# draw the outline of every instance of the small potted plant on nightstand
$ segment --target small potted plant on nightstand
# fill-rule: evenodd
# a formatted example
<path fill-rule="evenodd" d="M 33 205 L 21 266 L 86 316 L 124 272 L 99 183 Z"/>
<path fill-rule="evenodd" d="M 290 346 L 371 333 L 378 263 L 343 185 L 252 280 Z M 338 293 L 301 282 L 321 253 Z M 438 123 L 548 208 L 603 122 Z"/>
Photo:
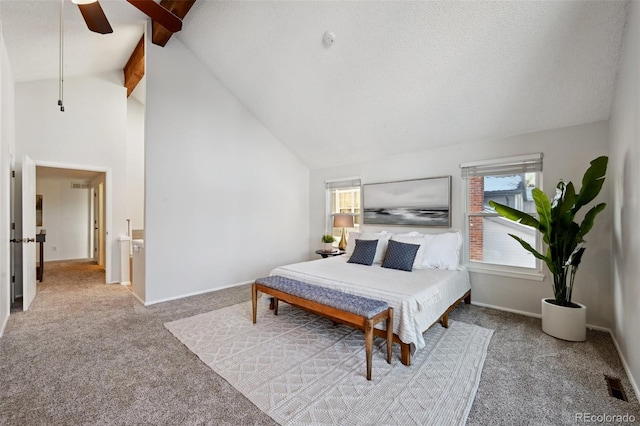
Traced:
<path fill-rule="evenodd" d="M 336 241 L 334 237 L 330 234 L 326 234 L 322 236 L 322 241 L 324 245 L 325 246 L 323 248 L 325 252 L 329 252 L 333 251 L 333 242 L 335 242 Z"/>

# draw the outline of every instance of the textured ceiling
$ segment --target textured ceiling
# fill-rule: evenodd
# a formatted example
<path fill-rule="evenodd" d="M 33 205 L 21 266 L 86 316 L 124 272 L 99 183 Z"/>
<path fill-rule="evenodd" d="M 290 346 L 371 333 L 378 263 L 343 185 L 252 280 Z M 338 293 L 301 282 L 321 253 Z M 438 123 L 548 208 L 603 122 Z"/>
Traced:
<path fill-rule="evenodd" d="M 189 23 L 179 37 L 269 129 L 312 169 L 383 157 L 392 154 L 487 137 L 499 137 L 602 120 L 609 117 L 627 3 L 613 1 L 481 2 L 234 2 L 205 1 L 196 3 Z M 335 43 L 329 48 L 322 44 L 324 31 L 335 32 Z"/>
<path fill-rule="evenodd" d="M 426 149 L 452 143 L 505 136 L 608 119 L 613 94 L 627 3 L 618 1 L 387 2 L 225 1 L 198 0 L 185 19 L 184 30 L 176 35 L 300 160 L 314 169 Z M 57 77 L 58 15 L 59 1 L 2 1 L 0 10 L 6 42 L 16 81 Z M 71 75 L 122 68 L 141 33 L 145 16 L 123 0 L 100 0 L 115 30 L 114 35 L 98 36 L 87 31 L 75 6 L 67 1 L 65 9 L 65 72 Z M 325 31 L 335 32 L 335 42 L 330 48 L 321 43 Z M 105 54 L 102 49 L 117 50 Z"/>

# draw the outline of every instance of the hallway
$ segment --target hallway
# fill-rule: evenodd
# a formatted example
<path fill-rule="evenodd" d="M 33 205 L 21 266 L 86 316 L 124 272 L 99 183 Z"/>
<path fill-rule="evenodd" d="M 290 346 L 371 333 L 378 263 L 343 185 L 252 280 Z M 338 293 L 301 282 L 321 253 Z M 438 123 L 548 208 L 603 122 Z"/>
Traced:
<path fill-rule="evenodd" d="M 61 299 L 70 299 L 69 304 L 73 305 L 73 301 L 78 295 L 68 294 L 79 290 L 92 288 L 100 285 L 104 286 L 105 280 L 105 271 L 91 259 L 82 259 L 80 260 L 69 260 L 45 262 L 44 274 L 42 282 L 37 282 L 37 298 L 34 303 L 44 298 L 55 297 L 50 301 L 57 304 L 55 305 L 65 306 Z M 11 315 L 17 314 L 22 312 L 22 303 L 21 298 L 18 298 L 11 307 Z"/>

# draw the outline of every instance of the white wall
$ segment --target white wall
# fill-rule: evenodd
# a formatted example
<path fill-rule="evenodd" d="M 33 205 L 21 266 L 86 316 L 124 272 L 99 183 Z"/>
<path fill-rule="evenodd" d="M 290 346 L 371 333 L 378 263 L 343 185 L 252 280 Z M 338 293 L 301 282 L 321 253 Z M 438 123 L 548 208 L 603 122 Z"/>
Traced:
<path fill-rule="evenodd" d="M 36 184 L 36 193 L 43 196 L 43 226 L 35 228 L 37 233 L 42 229 L 46 229 L 46 241 L 43 247 L 45 261 L 73 259 L 82 259 L 92 257 L 90 250 L 90 208 L 91 204 L 90 195 L 90 189 L 72 189 L 72 182 L 80 182 L 69 178 L 37 177 Z"/>
<path fill-rule="evenodd" d="M 319 239 L 324 231 L 325 193 L 325 180 L 344 177 L 361 176 L 363 184 L 447 175 L 452 175 L 452 227 L 464 231 L 462 181 L 460 174 L 459 163 L 539 152 L 544 152 L 543 188 L 547 194 L 554 194 L 557 181 L 561 178 L 574 181 L 578 185 L 591 160 L 598 156 L 608 154 L 608 122 L 599 122 L 590 124 L 539 132 L 497 140 L 481 140 L 373 161 L 346 166 L 312 171 L 310 182 L 311 223 L 308 256 L 313 259 L 313 251 L 319 247 Z M 595 226 L 587 237 L 589 243 L 577 278 L 574 300 L 588 305 L 588 324 L 611 328 L 613 317 L 611 289 L 608 258 L 611 209 L 604 211 L 597 219 Z M 551 282 L 548 277 L 544 282 L 471 272 L 472 292 L 472 301 L 527 313 L 540 314 L 540 299 L 552 296 Z M 597 200 L 608 200 L 607 182 Z M 409 230 L 393 227 L 392 232 Z M 429 233 L 428 227 L 416 230 Z"/>
<path fill-rule="evenodd" d="M 10 313 L 10 241 L 10 214 L 11 157 L 15 152 L 14 99 L 14 84 L 0 23 L 0 336 L 2 335 Z"/>
<path fill-rule="evenodd" d="M 249 281 L 268 274 L 273 267 L 305 259 L 309 240 L 308 221 L 309 217 L 308 170 L 220 82 L 194 56 L 178 39 L 174 38 L 163 48 L 148 43 L 146 50 L 146 111 L 145 156 L 146 199 L 145 208 L 146 304 L 207 291 Z"/>
<path fill-rule="evenodd" d="M 65 112 L 60 112 L 57 106 L 58 92 L 58 80 L 46 80 L 16 84 L 16 141 L 17 161 L 21 161 L 23 154 L 28 155 L 38 163 L 52 163 L 79 166 L 88 170 L 100 169 L 112 171 L 111 188 L 111 224 L 107 223 L 108 240 L 107 249 L 111 257 L 110 274 L 112 282 L 119 282 L 119 247 L 116 240 L 117 236 L 126 234 L 127 164 L 127 111 L 126 90 L 123 86 L 123 76 L 120 71 L 95 77 L 65 79 L 64 92 Z M 21 200 L 16 199 L 18 207 Z"/>
<path fill-rule="evenodd" d="M 144 229 L 144 122 L 145 106 L 132 96 L 127 99 L 127 197 L 126 204 L 127 218 L 131 219 L 131 223 L 132 229 Z"/>
<path fill-rule="evenodd" d="M 638 331 L 640 320 L 640 310 L 638 306 L 640 299 L 640 241 L 638 237 L 640 218 L 640 66 L 640 2 L 631 2 L 628 12 L 620 67 L 610 123 L 611 154 L 610 165 L 611 209 L 613 213 L 612 248 L 612 276 L 614 299 L 614 320 L 613 329 L 615 337 L 635 387 L 636 395 L 640 395 L 640 342 Z"/>

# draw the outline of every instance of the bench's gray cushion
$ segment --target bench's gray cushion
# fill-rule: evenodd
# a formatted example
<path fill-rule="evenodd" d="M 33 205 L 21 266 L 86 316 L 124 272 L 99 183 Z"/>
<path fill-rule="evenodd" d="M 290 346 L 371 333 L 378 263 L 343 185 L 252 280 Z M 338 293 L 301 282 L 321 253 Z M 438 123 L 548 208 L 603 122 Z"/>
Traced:
<path fill-rule="evenodd" d="M 372 299 L 306 283 L 279 276 L 269 276 L 271 277 L 260 278 L 255 281 L 256 283 L 302 298 L 309 300 L 347 312 L 362 316 L 367 318 L 371 318 L 389 307 L 387 302 Z"/>

